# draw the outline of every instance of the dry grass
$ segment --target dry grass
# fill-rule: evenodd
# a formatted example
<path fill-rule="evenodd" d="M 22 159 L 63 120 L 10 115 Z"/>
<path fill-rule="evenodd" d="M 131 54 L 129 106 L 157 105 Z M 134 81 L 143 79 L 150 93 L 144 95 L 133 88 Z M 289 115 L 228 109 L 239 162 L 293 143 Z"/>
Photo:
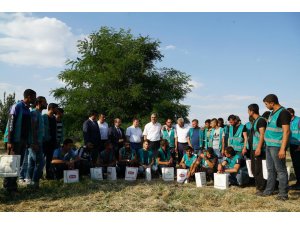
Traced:
<path fill-rule="evenodd" d="M 253 212 L 261 211 L 266 212 L 300 212 L 300 206 L 299 201 L 300 193 L 290 191 L 290 200 L 286 202 L 275 201 L 275 196 L 266 198 L 261 198 L 254 195 L 255 191 L 255 187 L 244 188 L 232 187 L 226 191 L 217 190 L 210 186 L 203 188 L 196 188 L 195 183 L 183 185 L 174 182 L 168 183 L 158 180 L 147 182 L 140 180 L 136 182 L 127 182 L 123 181 L 111 182 L 105 181 L 97 182 L 87 178 L 77 184 L 63 184 L 62 181 L 42 181 L 41 185 L 41 189 L 35 192 L 26 188 L 20 188 L 21 194 L 20 198 L 10 199 L 2 188 L 0 191 L 0 211 L 13 212 L 27 211 L 40 212 L 67 212 L 71 211 L 92 212 L 183 212 Z"/>
<path fill-rule="evenodd" d="M 300 212 L 300 192 L 290 191 L 290 201 L 284 202 L 276 201 L 274 196 L 266 198 L 256 197 L 254 187 L 243 188 L 233 187 L 225 191 L 217 190 L 210 186 L 203 188 L 196 188 L 195 183 L 182 185 L 175 182 L 167 183 L 160 180 L 154 180 L 150 182 L 139 180 L 136 182 L 127 182 L 119 180 L 115 182 L 101 181 L 103 182 L 92 181 L 88 178 L 83 179 L 80 183 L 74 184 L 65 184 L 61 181 L 50 181 L 42 180 L 40 190 L 34 191 L 24 187 L 19 188 L 21 195 L 17 198 L 10 198 L 2 187 L 3 178 L 0 178 L 0 211 L 9 212 L 72 212 L 76 211 L 85 212 Z"/>

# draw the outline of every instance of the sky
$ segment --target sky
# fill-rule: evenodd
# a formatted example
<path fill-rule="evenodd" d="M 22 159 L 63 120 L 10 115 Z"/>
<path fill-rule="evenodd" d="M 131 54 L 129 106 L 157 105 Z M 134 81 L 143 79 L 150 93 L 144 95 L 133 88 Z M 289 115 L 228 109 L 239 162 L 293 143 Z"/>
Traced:
<path fill-rule="evenodd" d="M 76 42 L 103 26 L 130 29 L 134 35 L 148 35 L 152 38 L 161 42 L 160 49 L 164 56 L 163 61 L 155 65 L 159 67 L 171 67 L 184 72 L 191 76 L 193 88 L 182 102 L 191 106 L 189 119 L 198 119 L 203 124 L 207 118 L 222 117 L 226 120 L 230 114 L 239 115 L 244 123 L 248 121 L 247 106 L 252 103 L 260 104 L 261 114 L 266 110 L 262 101 L 266 95 L 272 93 L 278 95 L 280 101 L 283 106 L 295 108 L 297 114 L 300 110 L 300 95 L 298 90 L 300 79 L 300 13 L 0 13 L 0 96 L 1 100 L 4 91 L 8 93 L 16 92 L 17 98 L 21 100 L 23 91 L 27 88 L 32 88 L 40 95 L 45 96 L 49 102 L 57 102 L 50 94 L 51 90 L 65 85 L 57 79 L 57 75 L 66 68 L 65 63 L 66 59 L 71 59 L 77 56 Z"/>

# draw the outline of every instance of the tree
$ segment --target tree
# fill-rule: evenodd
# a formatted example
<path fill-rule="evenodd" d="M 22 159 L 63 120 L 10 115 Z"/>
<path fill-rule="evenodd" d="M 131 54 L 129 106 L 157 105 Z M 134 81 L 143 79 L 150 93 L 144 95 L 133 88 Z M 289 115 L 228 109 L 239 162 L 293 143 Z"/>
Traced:
<path fill-rule="evenodd" d="M 15 98 L 15 93 L 11 94 L 10 93 L 7 97 L 5 91 L 3 97 L 3 103 L 0 99 L 0 133 L 1 137 L 3 136 L 5 131 L 8 119 L 9 113 L 10 108 L 16 103 Z"/>
<path fill-rule="evenodd" d="M 81 132 L 82 121 L 87 118 L 87 112 L 92 109 L 105 113 L 110 121 L 116 117 L 120 117 L 126 123 L 130 123 L 133 117 L 139 118 L 143 121 L 148 121 L 152 111 L 158 112 L 161 120 L 168 118 L 184 117 L 188 116 L 189 106 L 180 104 L 180 101 L 184 99 L 187 93 L 191 91 L 190 76 L 183 72 L 170 68 L 166 68 L 156 69 L 155 63 L 161 61 L 163 57 L 159 49 L 160 42 L 152 39 L 148 36 L 142 36 L 134 37 L 129 30 L 120 29 L 119 31 L 106 27 L 102 27 L 99 31 L 91 34 L 86 38 L 78 42 L 78 52 L 80 56 L 76 59 L 67 61 L 68 69 L 61 72 L 57 77 L 67 85 L 64 87 L 53 90 L 52 93 L 65 109 L 66 128 L 67 132 L 71 130 Z"/>

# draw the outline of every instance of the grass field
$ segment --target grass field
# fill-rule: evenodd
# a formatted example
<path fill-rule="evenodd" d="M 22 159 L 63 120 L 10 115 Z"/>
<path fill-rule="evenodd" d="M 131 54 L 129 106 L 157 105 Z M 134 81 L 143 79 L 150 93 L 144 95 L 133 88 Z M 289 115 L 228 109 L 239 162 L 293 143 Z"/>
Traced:
<path fill-rule="evenodd" d="M 23 187 L 19 189 L 21 193 L 19 197 L 9 198 L 2 186 L 3 179 L 0 177 L 0 211 L 9 212 L 116 212 L 300 212 L 300 192 L 290 191 L 290 200 L 286 202 L 276 201 L 275 196 L 264 198 L 254 196 L 256 188 L 252 187 L 242 188 L 232 187 L 228 190 L 224 191 L 214 189 L 211 185 L 204 188 L 196 188 L 195 183 L 182 185 L 175 182 L 167 183 L 160 180 L 155 180 L 148 182 L 141 180 L 134 182 L 128 182 L 121 180 L 115 182 L 103 181 L 92 181 L 88 178 L 84 178 L 80 183 L 74 184 L 64 184 L 63 181 L 52 181 L 42 180 L 40 189 L 36 191 Z"/>

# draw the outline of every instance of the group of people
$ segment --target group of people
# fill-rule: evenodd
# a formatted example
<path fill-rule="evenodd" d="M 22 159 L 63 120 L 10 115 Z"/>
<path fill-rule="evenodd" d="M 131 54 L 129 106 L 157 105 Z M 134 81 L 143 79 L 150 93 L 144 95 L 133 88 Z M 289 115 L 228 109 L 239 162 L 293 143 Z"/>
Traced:
<path fill-rule="evenodd" d="M 138 167 L 139 176 L 145 175 L 146 168 L 151 168 L 153 174 L 158 176 L 162 175 L 162 167 L 170 167 L 188 169 L 188 180 L 192 180 L 196 172 L 206 172 L 207 179 L 213 180 L 213 173 L 229 173 L 230 185 L 246 185 L 249 180 L 245 159 L 251 159 L 251 166 L 255 181 L 258 196 L 269 196 L 274 193 L 276 185 L 276 178 L 279 182 L 278 200 L 288 200 L 288 189 L 300 190 L 300 118 L 296 117 L 293 108 L 286 109 L 280 105 L 277 96 L 272 94 L 265 97 L 263 101 L 269 110 L 260 116 L 258 104 L 252 104 L 248 106 L 249 122 L 244 125 L 238 116 L 232 114 L 228 118 L 229 125 L 225 125 L 222 118 L 205 120 L 205 126 L 201 128 L 197 119 L 192 120 L 191 126 L 185 124 L 184 118 L 178 118 L 176 126 L 170 118 L 162 126 L 158 121 L 158 116 L 155 112 L 151 116 L 151 121 L 141 130 L 138 118 L 134 118 L 132 125 L 125 130 L 121 127 L 122 123 L 120 118 L 114 119 L 114 124 L 110 127 L 106 121 L 105 114 L 93 110 L 89 113 L 89 117 L 83 124 L 83 135 L 84 145 L 75 151 L 73 140 L 63 138 L 63 110 L 53 103 L 48 104 L 45 98 L 41 96 L 37 97 L 33 90 L 27 89 L 24 93 L 24 100 L 17 103 L 12 107 L 4 139 L 8 153 L 21 155 L 22 164 L 19 183 L 24 183 L 37 188 L 46 163 L 46 179 L 59 179 L 63 177 L 63 170 L 78 168 L 81 175 L 88 175 L 92 167 L 102 167 L 105 173 L 107 167 L 115 167 L 119 177 L 124 177 L 126 167 Z M 288 177 L 286 165 L 286 152 L 289 147 L 297 180 L 296 184 L 290 187 L 288 185 Z M 17 178 L 5 178 L 4 187 L 10 192 L 17 192 Z M 268 181 L 264 180 L 262 165 L 263 159 L 266 159 L 268 175 Z M 47 114 L 42 115 L 43 109 L 48 109 Z"/>

